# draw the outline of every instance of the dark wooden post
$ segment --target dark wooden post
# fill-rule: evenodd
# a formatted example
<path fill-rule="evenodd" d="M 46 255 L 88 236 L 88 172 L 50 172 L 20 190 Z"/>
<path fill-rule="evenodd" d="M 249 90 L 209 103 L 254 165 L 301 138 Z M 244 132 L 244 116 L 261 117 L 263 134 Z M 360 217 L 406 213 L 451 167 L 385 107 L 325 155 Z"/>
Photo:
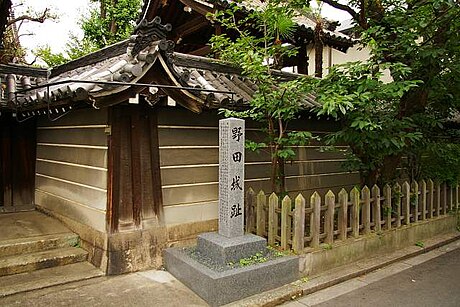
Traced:
<path fill-rule="evenodd" d="M 162 196 L 161 191 L 161 179 L 159 167 L 159 156 L 156 111 L 143 105 L 129 105 L 112 107 L 110 118 L 111 132 L 109 142 L 108 217 L 109 230 L 113 232 L 140 228 L 152 224 L 157 224 L 161 213 Z"/>

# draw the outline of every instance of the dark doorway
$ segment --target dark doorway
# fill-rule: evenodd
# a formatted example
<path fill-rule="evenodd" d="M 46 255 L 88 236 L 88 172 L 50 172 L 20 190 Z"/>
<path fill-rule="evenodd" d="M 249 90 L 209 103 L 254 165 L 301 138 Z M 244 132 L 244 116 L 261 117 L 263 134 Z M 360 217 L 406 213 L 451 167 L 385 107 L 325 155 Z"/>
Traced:
<path fill-rule="evenodd" d="M 34 202 L 35 172 L 36 144 L 36 122 L 34 118 L 21 123 L 14 118 L 11 113 L 4 113 L 0 115 L 0 212 L 12 212 L 26 209 L 33 208 Z"/>

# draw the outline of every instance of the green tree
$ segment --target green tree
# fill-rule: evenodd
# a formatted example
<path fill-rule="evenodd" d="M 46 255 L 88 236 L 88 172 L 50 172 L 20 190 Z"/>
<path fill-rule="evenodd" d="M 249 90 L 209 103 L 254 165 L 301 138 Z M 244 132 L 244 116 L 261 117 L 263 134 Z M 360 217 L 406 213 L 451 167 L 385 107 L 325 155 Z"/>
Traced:
<path fill-rule="evenodd" d="M 83 38 L 81 39 L 71 34 L 64 53 L 54 53 L 49 46 L 43 46 L 34 51 L 34 54 L 40 58 L 49 66 L 54 66 L 62 64 L 122 40 L 128 38 L 134 29 L 136 19 L 137 19 L 141 5 L 141 0 L 92 0 L 92 2 L 99 3 L 99 6 L 93 7 L 90 11 L 89 17 L 83 17 L 79 23 L 83 31 Z"/>
<path fill-rule="evenodd" d="M 246 147 L 252 150 L 269 150 L 271 155 L 271 181 L 273 191 L 280 193 L 285 192 L 284 161 L 294 158 L 295 152 L 292 146 L 307 144 L 312 137 L 311 133 L 304 131 L 295 131 L 289 130 L 289 122 L 299 117 L 299 113 L 303 110 L 302 97 L 309 92 L 311 78 L 303 77 L 292 79 L 285 79 L 276 69 L 281 67 L 283 57 L 292 56 L 298 51 L 290 45 L 283 44 L 283 39 L 293 35 L 296 25 L 292 20 L 296 12 L 287 2 L 270 0 L 264 2 L 264 5 L 250 12 L 242 11 L 241 6 L 232 5 L 226 10 L 215 13 L 212 18 L 223 26 L 229 34 L 214 36 L 211 40 L 211 46 L 220 58 L 241 68 L 243 75 L 257 85 L 258 89 L 249 104 L 249 108 L 243 111 L 224 110 L 225 116 L 233 116 L 241 118 L 249 118 L 262 124 L 267 136 L 266 140 L 262 142 L 247 141 Z"/>
<path fill-rule="evenodd" d="M 95 9 L 91 10 L 89 19 L 83 19 L 81 24 L 84 34 L 84 38 L 95 45 L 98 48 L 102 48 L 106 46 L 117 42 L 127 38 L 131 35 L 135 25 L 135 21 L 138 16 L 141 6 L 141 0 L 92 0 L 92 2 L 99 2 L 99 9 Z"/>
<path fill-rule="evenodd" d="M 330 137 L 330 143 L 344 142 L 351 146 L 355 160 L 360 164 L 364 182 L 371 184 L 380 181 L 390 181 L 397 175 L 403 156 L 414 150 L 421 139 L 426 140 L 433 137 L 434 128 L 440 125 L 442 120 L 457 112 L 459 104 L 460 54 L 460 4 L 454 0 L 352 0 L 346 5 L 333 0 L 321 1 L 351 14 L 357 25 L 357 30 L 361 35 L 361 43 L 371 49 L 371 57 L 368 63 L 358 63 L 346 65 L 332 71 L 331 75 L 319 82 L 317 89 L 323 108 L 319 113 L 331 115 L 341 120 L 343 124 L 343 129 Z M 384 84 L 378 80 L 383 69 L 388 69 L 394 82 Z"/>
<path fill-rule="evenodd" d="M 19 6 L 23 5 L 22 3 L 12 6 L 11 1 L 1 1 L 0 8 L 3 10 L 0 14 L 0 63 L 25 63 L 25 58 L 26 52 L 22 47 L 19 40 L 19 31 L 24 21 L 42 23 L 48 20 L 55 20 L 56 16 L 47 8 L 40 12 L 35 11 L 29 8 L 22 14 L 15 16 L 10 12 L 15 10 Z"/>

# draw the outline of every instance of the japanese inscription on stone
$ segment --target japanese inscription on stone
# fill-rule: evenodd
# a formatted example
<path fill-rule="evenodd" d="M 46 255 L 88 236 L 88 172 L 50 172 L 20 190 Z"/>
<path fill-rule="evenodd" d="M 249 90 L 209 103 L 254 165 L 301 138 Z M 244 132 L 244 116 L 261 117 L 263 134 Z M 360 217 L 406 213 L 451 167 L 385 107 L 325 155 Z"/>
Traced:
<path fill-rule="evenodd" d="M 244 120 L 233 118 L 219 120 L 219 234 L 228 237 L 235 237 L 244 235 L 244 160 L 245 124 Z"/>

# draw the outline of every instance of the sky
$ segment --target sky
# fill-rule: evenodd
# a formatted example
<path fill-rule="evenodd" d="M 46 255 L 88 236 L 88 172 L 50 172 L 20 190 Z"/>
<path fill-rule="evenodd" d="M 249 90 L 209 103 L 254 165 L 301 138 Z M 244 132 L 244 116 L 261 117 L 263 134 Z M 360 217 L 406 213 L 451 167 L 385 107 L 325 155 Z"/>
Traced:
<path fill-rule="evenodd" d="M 47 20 L 42 24 L 34 22 L 24 22 L 20 29 L 20 39 L 22 46 L 26 48 L 29 52 L 28 61 L 35 59 L 30 55 L 30 51 L 40 46 L 49 45 L 54 52 L 63 52 L 70 32 L 80 37 L 82 36 L 82 32 L 77 23 L 83 14 L 87 14 L 89 10 L 90 4 L 90 0 L 13 0 L 13 6 L 18 5 L 15 9 L 15 13 L 16 17 L 21 15 L 29 9 L 39 12 L 43 12 L 45 8 L 50 8 L 52 13 L 58 16 L 57 21 Z M 34 35 L 27 35 L 31 33 Z M 23 3 L 23 5 L 18 4 Z"/>
<path fill-rule="evenodd" d="M 58 15 L 58 20 L 54 21 L 48 20 L 41 24 L 33 22 L 24 22 L 20 29 L 20 38 L 22 46 L 27 49 L 28 53 L 27 61 L 31 62 L 35 57 L 31 55 L 31 51 L 41 46 L 49 45 L 54 52 L 60 52 L 64 51 L 66 42 L 68 41 L 69 33 L 82 37 L 82 32 L 78 24 L 79 20 L 83 14 L 87 14 L 89 10 L 90 4 L 90 0 L 13 0 L 13 6 L 19 5 L 15 8 L 16 16 L 18 16 L 25 12 L 30 8 L 35 11 L 41 12 L 47 7 L 51 9 L 53 14 Z M 351 18 L 346 12 L 339 11 L 325 4 L 322 9 L 322 14 L 328 18 L 339 21 Z M 33 35 L 27 35 L 27 33 L 33 33 Z M 311 4 L 315 4 L 314 0 Z M 23 5 L 18 4 L 23 3 Z"/>

